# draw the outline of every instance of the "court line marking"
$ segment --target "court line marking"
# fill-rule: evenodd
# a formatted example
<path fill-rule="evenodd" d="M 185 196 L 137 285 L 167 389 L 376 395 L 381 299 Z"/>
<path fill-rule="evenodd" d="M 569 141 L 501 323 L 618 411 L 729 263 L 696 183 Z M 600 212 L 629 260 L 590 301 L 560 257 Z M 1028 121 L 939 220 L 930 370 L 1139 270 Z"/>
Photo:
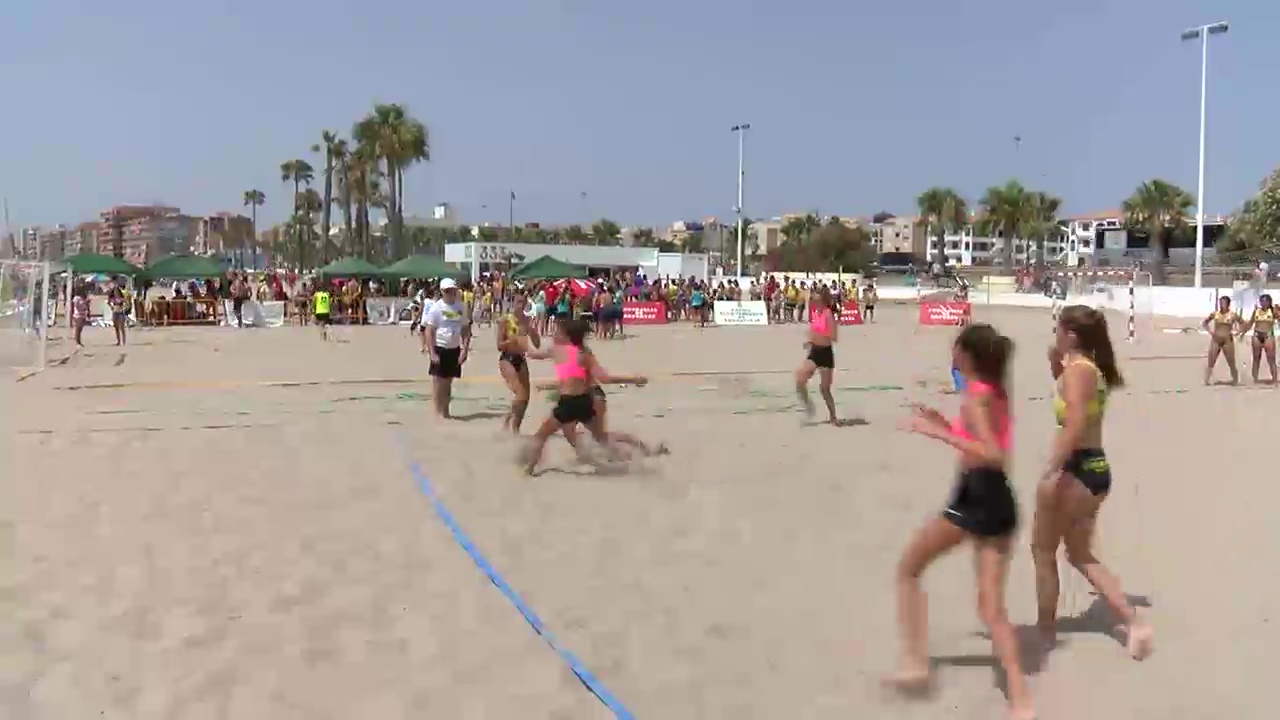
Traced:
<path fill-rule="evenodd" d="M 619 720 L 634 720 L 634 716 L 583 664 L 573 653 L 561 646 L 532 609 L 527 605 L 480 551 L 462 529 L 452 514 L 444 504 L 418 463 L 412 459 L 406 440 L 402 433 L 397 433 L 397 441 L 406 460 L 409 472 L 420 492 L 428 499 L 437 517 L 450 533 L 457 543 L 486 577 L 514 607 L 535 632 L 563 661 L 586 688 Z"/>

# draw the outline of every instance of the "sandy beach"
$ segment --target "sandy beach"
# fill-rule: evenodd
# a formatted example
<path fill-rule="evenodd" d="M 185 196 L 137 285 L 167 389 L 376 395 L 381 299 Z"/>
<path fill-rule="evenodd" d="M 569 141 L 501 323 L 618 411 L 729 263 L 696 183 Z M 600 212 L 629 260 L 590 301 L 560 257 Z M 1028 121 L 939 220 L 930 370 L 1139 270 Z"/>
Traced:
<path fill-rule="evenodd" d="M 611 716 L 461 548 L 410 470 L 417 467 L 479 552 L 608 691 L 638 718 L 996 718 L 1004 711 L 998 675 L 976 611 L 971 557 L 963 550 L 930 569 L 931 649 L 941 669 L 939 697 L 909 704 L 882 696 L 877 680 L 895 664 L 892 569 L 911 532 L 943 505 L 954 476 L 953 452 L 897 428 L 909 401 L 955 410 L 955 398 L 943 394 L 953 329 L 917 327 L 914 306 L 889 306 L 872 325 L 842 329 L 836 384 L 840 413 L 867 422 L 847 427 L 801 426 L 789 375 L 803 356 L 801 328 L 638 327 L 630 339 L 592 345 L 610 371 L 649 374 L 650 386 L 610 390 L 612 424 L 672 446 L 672 456 L 638 462 L 626 476 L 601 475 L 574 463 L 566 443 L 552 443 L 545 473 L 531 480 L 513 464 L 517 445 L 497 427 L 508 403 L 489 330 L 483 328 L 455 401 L 459 421 L 441 423 L 430 415 L 425 361 L 405 328 L 337 328 L 337 342 L 322 343 L 313 328 L 135 330 L 128 348 L 114 348 L 109 330 L 88 330 L 85 351 L 5 390 L 3 526 L 5 635 L 0 643 L 0 717 L 16 719 L 230 720 L 600 718 Z M 1272 718 L 1275 701 L 1266 683 L 1279 634 L 1278 505 L 1270 428 L 1280 391 L 1200 385 L 1204 336 L 1155 334 L 1128 346 L 1119 316 L 1111 324 L 1130 387 L 1112 400 L 1105 432 L 1117 483 L 1101 518 L 1100 550 L 1156 628 L 1156 654 L 1136 664 L 1107 633 L 1113 623 L 1078 575 L 1065 580 L 1063 644 L 1030 679 L 1043 718 Z M 1046 353 L 1051 323 L 1045 311 L 978 307 L 974 320 L 993 323 L 1016 340 L 1014 474 L 1024 518 L 1010 579 L 1009 606 L 1015 624 L 1034 622 L 1028 506 L 1053 435 Z M 546 397 L 535 397 L 526 433 L 550 411 Z"/>

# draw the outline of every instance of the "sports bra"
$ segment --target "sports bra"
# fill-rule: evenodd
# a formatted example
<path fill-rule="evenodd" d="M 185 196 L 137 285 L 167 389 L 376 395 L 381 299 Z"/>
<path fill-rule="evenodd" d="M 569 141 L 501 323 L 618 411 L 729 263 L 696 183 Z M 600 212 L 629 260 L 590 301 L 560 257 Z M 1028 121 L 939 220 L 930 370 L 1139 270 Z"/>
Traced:
<path fill-rule="evenodd" d="M 572 345 L 565 345 L 564 348 L 566 358 L 564 362 L 556 364 L 554 368 L 556 379 L 561 381 L 571 379 L 581 379 L 585 380 L 587 376 L 586 368 L 579 364 L 580 348 Z"/>
<path fill-rule="evenodd" d="M 1274 322 L 1275 318 L 1275 314 L 1274 309 L 1266 309 L 1259 308 L 1255 310 L 1253 322 Z"/>
<path fill-rule="evenodd" d="M 1096 383 L 1095 396 L 1086 404 L 1086 419 L 1090 422 L 1100 421 L 1104 414 L 1109 394 L 1109 389 L 1101 372 L 1091 360 L 1084 358 L 1080 358 L 1068 365 L 1085 364 L 1092 368 L 1096 375 Z M 1066 403 L 1061 394 L 1061 381 L 1056 386 L 1053 403 L 1056 422 L 1059 427 L 1065 425 L 1066 411 Z"/>
<path fill-rule="evenodd" d="M 812 317 L 810 321 L 810 327 L 811 331 L 821 334 L 826 334 L 829 330 L 825 311 L 825 307 L 816 312 Z"/>
<path fill-rule="evenodd" d="M 1002 449 L 1008 450 L 1010 446 L 1010 426 L 1007 399 L 1002 392 L 990 385 L 973 379 L 965 387 L 965 394 L 970 395 L 975 395 L 991 394 L 998 402 L 993 406 L 994 414 L 994 422 L 997 441 Z M 976 440 L 969 432 L 965 425 L 962 417 L 958 416 L 951 422 L 951 432 L 957 437 L 971 441 Z"/>
<path fill-rule="evenodd" d="M 1229 311 L 1215 311 L 1212 317 L 1215 323 L 1227 325 L 1233 324 L 1235 320 L 1234 315 L 1235 315 L 1234 311 L 1227 310 Z"/>

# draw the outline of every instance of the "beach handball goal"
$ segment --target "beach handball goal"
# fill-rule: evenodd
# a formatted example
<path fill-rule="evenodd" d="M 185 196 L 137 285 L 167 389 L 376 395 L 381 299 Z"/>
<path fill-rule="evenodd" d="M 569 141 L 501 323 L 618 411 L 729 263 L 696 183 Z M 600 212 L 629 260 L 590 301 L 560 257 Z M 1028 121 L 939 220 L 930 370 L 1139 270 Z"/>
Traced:
<path fill-rule="evenodd" d="M 1134 342 L 1140 337 L 1150 337 L 1155 330 L 1152 279 L 1151 272 L 1127 269 L 1097 269 L 1093 270 L 1063 271 L 1051 273 L 1050 293 L 1053 299 L 1052 312 L 1054 330 L 1061 308 L 1072 305 L 1084 305 L 1109 312 L 1113 319 L 1118 313 L 1126 319 L 1124 330 L 1127 341 Z"/>
<path fill-rule="evenodd" d="M 24 377 L 44 369 L 46 365 L 48 337 L 54 318 L 53 312 L 54 302 L 50 300 L 50 265 L 46 262 L 0 260 L 0 367 L 10 369 L 15 377 Z"/>

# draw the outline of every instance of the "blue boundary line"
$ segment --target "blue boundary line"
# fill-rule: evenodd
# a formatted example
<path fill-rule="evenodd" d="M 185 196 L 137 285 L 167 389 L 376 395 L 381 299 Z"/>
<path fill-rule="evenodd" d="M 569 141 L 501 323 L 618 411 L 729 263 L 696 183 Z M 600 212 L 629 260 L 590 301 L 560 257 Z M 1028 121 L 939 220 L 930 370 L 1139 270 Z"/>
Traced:
<path fill-rule="evenodd" d="M 534 631 L 562 660 L 586 688 L 619 720 L 634 720 L 634 716 L 583 664 L 573 653 L 559 645 L 551 632 L 484 556 L 462 529 L 436 493 L 433 486 L 417 462 L 407 458 L 409 471 L 422 494 L 430 501 L 436 515 L 449 531 L 457 543 L 468 555 L 477 567 L 515 608 Z M 406 445 L 405 454 L 409 456 Z"/>

